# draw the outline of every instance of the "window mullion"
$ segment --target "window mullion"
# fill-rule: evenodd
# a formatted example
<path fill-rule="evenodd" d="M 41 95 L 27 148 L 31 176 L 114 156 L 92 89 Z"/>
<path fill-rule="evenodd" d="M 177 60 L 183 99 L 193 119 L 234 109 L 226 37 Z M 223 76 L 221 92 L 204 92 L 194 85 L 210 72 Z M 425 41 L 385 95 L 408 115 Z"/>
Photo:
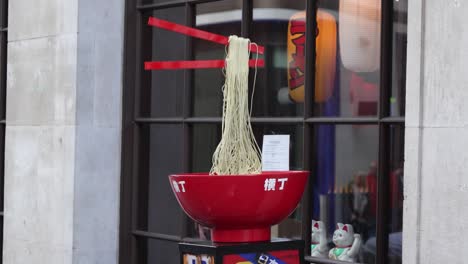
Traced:
<path fill-rule="evenodd" d="M 242 10 L 241 31 L 241 36 L 245 38 L 249 38 L 251 36 L 251 32 L 253 17 L 253 0 L 243 0 L 242 5 Z"/>
<path fill-rule="evenodd" d="M 316 19 L 317 5 L 317 0 L 308 0 L 306 3 L 306 34 L 305 64 L 304 109 L 303 138 L 303 165 L 305 170 L 312 170 L 314 167 L 315 156 L 314 135 L 314 127 L 312 123 L 305 122 L 305 120 L 313 116 L 313 108 L 315 84 L 315 68 L 316 40 L 315 42 L 317 23 Z M 303 196 L 302 205 L 302 238 L 305 242 L 306 247 L 305 252 L 306 256 L 310 254 L 310 248 L 311 230 L 312 202 L 313 198 L 312 187 L 314 174 L 311 172 L 307 186 Z"/>
<path fill-rule="evenodd" d="M 390 126 L 381 120 L 389 116 L 390 93 L 392 86 L 392 59 L 393 7 L 393 1 L 381 0 L 381 6 L 382 13 L 381 32 L 380 82 L 379 111 L 379 135 L 378 158 L 377 197 L 377 215 L 376 238 L 376 263 L 380 263 L 384 264 L 388 263 L 388 228 L 389 194 L 388 186 L 389 186 L 389 131 Z"/>
<path fill-rule="evenodd" d="M 143 190 L 148 191 L 144 188 L 145 184 L 139 176 L 139 169 L 141 165 L 140 148 L 140 135 L 142 132 L 142 128 L 134 123 L 133 126 L 133 146 L 132 151 L 133 153 L 131 179 L 132 177 L 132 188 L 131 192 L 132 202 L 131 206 L 132 210 L 131 222 L 130 227 L 132 232 L 138 228 L 138 224 L 142 217 L 144 210 L 146 201 L 141 201 L 143 197 L 147 196 L 143 194 Z M 151 41 L 148 42 L 143 40 L 144 34 L 144 13 L 136 10 L 136 37 L 135 35 L 136 42 L 135 49 L 131 50 L 135 55 L 135 86 L 139 89 L 135 89 L 133 109 L 133 117 L 134 121 L 140 113 L 142 108 L 141 94 L 145 92 L 140 87 L 144 87 L 143 66 L 143 61 L 145 48 L 151 45 Z M 141 257 L 140 254 L 147 249 L 141 246 L 136 237 L 132 236 L 131 239 L 130 259 L 131 263 L 138 263 Z M 138 5 L 143 0 L 137 0 Z"/>
<path fill-rule="evenodd" d="M 190 124 L 186 122 L 186 119 L 190 117 L 191 113 L 192 105 L 193 75 L 193 70 L 185 70 L 184 75 L 184 83 L 182 99 L 182 117 L 183 121 L 182 125 L 183 133 L 183 151 L 184 155 L 183 160 L 183 171 L 187 172 L 191 171 L 191 167 L 192 153 L 191 149 L 192 141 L 191 128 Z M 186 25 L 190 27 L 194 27 L 196 23 L 196 6 L 186 2 L 185 9 L 185 21 Z M 186 60 L 193 60 L 193 45 L 192 38 L 186 36 L 185 57 Z M 190 218 L 185 214 L 183 214 L 183 218 L 181 232 L 181 237 L 189 237 L 189 226 L 191 222 Z"/>

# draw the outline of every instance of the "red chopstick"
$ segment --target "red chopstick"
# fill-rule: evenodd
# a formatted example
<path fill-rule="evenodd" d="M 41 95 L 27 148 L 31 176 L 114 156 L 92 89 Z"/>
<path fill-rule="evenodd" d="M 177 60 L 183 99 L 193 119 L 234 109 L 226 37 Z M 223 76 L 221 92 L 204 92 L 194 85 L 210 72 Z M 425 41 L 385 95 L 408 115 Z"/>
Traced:
<path fill-rule="evenodd" d="M 185 69 L 191 69 L 214 68 L 223 68 L 225 65 L 225 60 L 198 60 L 194 61 L 163 61 L 145 62 L 144 66 L 146 70 L 164 70 Z M 252 59 L 249 62 L 249 67 L 264 67 L 264 60 L 260 59 L 256 61 Z"/>
<path fill-rule="evenodd" d="M 153 26 L 167 30 L 183 34 L 189 36 L 217 43 L 224 45 L 228 45 L 228 37 L 212 33 L 197 29 L 174 23 L 164 20 L 153 17 L 149 17 L 148 24 L 149 25 Z M 264 47 L 251 43 L 249 48 L 251 52 L 262 54 L 264 53 Z"/>

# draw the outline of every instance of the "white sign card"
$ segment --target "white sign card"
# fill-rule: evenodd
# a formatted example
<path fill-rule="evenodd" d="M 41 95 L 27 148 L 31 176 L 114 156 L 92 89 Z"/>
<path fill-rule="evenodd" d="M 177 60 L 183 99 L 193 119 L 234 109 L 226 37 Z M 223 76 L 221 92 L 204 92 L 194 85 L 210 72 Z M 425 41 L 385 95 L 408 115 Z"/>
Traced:
<path fill-rule="evenodd" d="M 262 171 L 289 171 L 289 155 L 290 135 L 264 135 L 263 139 L 262 152 Z"/>

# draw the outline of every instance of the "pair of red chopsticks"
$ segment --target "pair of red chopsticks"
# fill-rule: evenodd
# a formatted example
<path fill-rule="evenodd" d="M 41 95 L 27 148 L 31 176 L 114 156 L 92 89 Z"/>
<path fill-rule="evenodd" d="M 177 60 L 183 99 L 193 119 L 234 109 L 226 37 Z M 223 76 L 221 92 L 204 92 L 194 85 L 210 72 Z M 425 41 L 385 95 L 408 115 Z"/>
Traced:
<path fill-rule="evenodd" d="M 193 37 L 224 45 L 228 45 L 229 41 L 228 37 L 223 36 L 193 28 L 152 17 L 150 17 L 148 21 L 148 25 L 160 28 Z M 223 68 L 225 65 L 225 60 L 183 60 L 179 61 L 157 61 L 145 62 L 145 70 L 163 70 L 186 69 L 218 68 Z M 249 49 L 252 52 L 260 54 L 264 54 L 264 47 L 251 43 Z M 249 67 L 264 67 L 264 60 L 260 59 L 256 60 L 252 59 L 249 62 Z"/>

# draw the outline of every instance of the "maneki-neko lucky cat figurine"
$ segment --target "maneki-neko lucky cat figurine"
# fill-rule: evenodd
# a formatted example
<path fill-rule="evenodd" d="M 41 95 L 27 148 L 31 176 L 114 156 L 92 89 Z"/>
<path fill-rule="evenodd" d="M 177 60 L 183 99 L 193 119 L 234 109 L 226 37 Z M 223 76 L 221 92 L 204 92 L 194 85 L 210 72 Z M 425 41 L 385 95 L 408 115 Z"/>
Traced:
<path fill-rule="evenodd" d="M 327 256 L 328 248 L 327 244 L 326 229 L 323 222 L 322 221 L 318 221 L 312 220 L 312 225 L 311 246 L 311 257 L 326 258 Z"/>
<path fill-rule="evenodd" d="M 355 234 L 352 225 L 346 224 L 338 223 L 335 231 L 333 235 L 333 242 L 336 246 L 329 251 L 329 258 L 331 259 L 344 261 L 351 262 L 356 262 L 358 254 L 360 249 L 361 243 L 361 238 L 359 234 Z"/>

